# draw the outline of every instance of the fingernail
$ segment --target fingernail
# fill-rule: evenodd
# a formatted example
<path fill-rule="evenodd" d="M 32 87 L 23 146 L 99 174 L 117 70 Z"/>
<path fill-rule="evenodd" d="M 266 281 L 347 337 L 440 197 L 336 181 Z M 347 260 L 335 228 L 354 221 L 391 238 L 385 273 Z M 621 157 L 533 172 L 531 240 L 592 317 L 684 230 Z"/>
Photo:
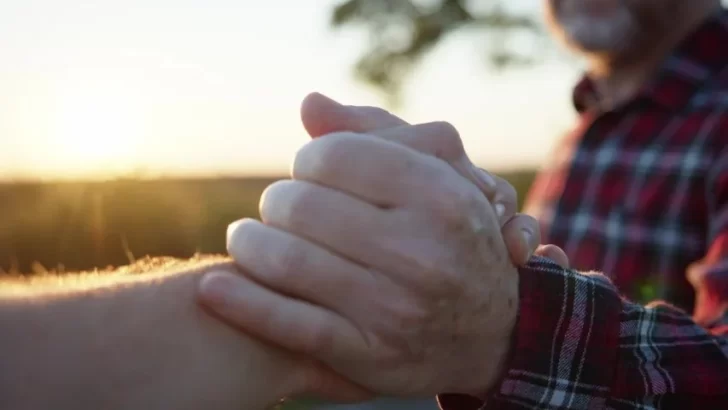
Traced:
<path fill-rule="evenodd" d="M 505 212 L 505 205 L 504 205 L 501 203 L 497 203 L 494 205 L 494 209 L 497 217 L 500 219 L 502 218 Z"/>
<path fill-rule="evenodd" d="M 228 272 L 215 271 L 207 273 L 203 276 L 199 283 L 199 294 L 208 302 L 217 305 L 224 305 L 229 298 L 232 282 L 235 278 Z"/>
<path fill-rule="evenodd" d="M 476 168 L 476 174 L 479 180 L 488 188 L 492 190 L 495 190 L 496 186 L 496 182 L 493 176 L 491 175 L 486 171 L 482 169 L 478 168 Z"/>
<path fill-rule="evenodd" d="M 522 228 L 522 237 L 524 242 L 526 254 L 524 259 L 524 263 L 528 262 L 532 255 L 533 255 L 534 249 L 532 249 L 533 232 L 527 228 Z"/>
<path fill-rule="evenodd" d="M 530 246 L 530 242 L 533 237 L 533 231 L 529 228 L 523 227 L 525 228 L 521 228 L 522 234 L 523 236 L 529 244 Z"/>

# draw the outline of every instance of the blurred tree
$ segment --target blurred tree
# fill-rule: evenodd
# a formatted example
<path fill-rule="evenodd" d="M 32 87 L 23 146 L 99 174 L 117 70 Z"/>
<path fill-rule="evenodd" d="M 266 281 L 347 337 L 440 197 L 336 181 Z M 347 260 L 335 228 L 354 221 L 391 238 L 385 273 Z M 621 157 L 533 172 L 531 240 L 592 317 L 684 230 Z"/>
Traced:
<path fill-rule="evenodd" d="M 382 91 L 396 104 L 405 78 L 430 50 L 448 35 L 461 29 L 470 28 L 489 32 L 488 59 L 497 70 L 507 66 L 527 64 L 533 62 L 533 55 L 517 51 L 506 38 L 516 33 L 539 34 L 540 27 L 534 16 L 519 14 L 505 7 L 507 0 L 346 0 L 335 7 L 331 14 L 331 26 L 335 28 L 355 26 L 363 28 L 368 34 L 370 39 L 368 47 L 355 65 L 355 73 L 358 78 Z"/>

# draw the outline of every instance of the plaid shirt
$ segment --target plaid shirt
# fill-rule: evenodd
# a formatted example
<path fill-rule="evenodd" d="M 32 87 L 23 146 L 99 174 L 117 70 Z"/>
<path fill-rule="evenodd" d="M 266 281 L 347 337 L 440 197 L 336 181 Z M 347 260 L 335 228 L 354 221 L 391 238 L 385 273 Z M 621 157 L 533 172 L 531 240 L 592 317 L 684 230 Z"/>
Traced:
<path fill-rule="evenodd" d="M 668 58 L 652 81 L 632 101 L 611 110 L 602 110 L 589 81 L 585 79 L 575 88 L 575 106 L 581 114 L 580 126 L 561 143 L 552 164 L 536 178 L 526 209 L 543 223 L 544 241 L 564 248 L 575 271 L 565 269 L 538 257 L 521 270 L 519 319 L 510 364 L 501 383 L 485 404 L 469 397 L 446 395 L 439 398 L 444 410 L 552 408 L 599 409 L 728 409 L 728 316 L 724 315 L 728 301 L 728 11 L 723 10 L 700 27 Z M 622 297 L 639 298 L 641 286 L 656 288 L 656 296 L 669 301 L 642 306 Z M 605 274 L 577 272 L 599 270 Z"/>

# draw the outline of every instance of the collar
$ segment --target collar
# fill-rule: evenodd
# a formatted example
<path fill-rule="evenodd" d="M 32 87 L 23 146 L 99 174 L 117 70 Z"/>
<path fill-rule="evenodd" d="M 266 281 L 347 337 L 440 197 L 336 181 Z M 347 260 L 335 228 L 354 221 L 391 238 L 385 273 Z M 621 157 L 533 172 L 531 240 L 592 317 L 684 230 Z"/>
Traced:
<path fill-rule="evenodd" d="M 725 50 L 728 43 L 728 9 L 721 8 L 719 12 L 715 13 L 680 43 L 673 53 L 665 60 L 653 78 L 641 90 L 633 100 L 646 99 L 669 111 L 673 111 L 682 108 L 700 87 L 704 83 L 716 75 L 728 65 L 728 54 Z M 580 114 L 598 105 L 598 97 L 593 83 L 585 74 L 574 88 L 572 95 L 572 101 L 575 108 Z"/>

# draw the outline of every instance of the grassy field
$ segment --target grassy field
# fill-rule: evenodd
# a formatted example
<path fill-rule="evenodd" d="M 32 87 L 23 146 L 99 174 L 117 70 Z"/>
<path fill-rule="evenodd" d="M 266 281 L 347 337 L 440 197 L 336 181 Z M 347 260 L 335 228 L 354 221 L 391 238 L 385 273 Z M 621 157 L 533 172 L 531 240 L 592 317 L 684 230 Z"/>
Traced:
<path fill-rule="evenodd" d="M 226 227 L 230 222 L 243 217 L 257 217 L 260 193 L 277 178 L 222 178 L 214 179 L 119 180 L 110 182 L 38 183 L 0 184 L 0 272 L 27 273 L 50 271 L 64 272 L 122 265 L 137 257 L 148 255 L 159 256 L 189 257 L 196 253 L 220 253 L 225 251 L 224 235 Z M 532 180 L 533 172 L 525 171 L 503 175 L 515 185 L 522 197 Z"/>

